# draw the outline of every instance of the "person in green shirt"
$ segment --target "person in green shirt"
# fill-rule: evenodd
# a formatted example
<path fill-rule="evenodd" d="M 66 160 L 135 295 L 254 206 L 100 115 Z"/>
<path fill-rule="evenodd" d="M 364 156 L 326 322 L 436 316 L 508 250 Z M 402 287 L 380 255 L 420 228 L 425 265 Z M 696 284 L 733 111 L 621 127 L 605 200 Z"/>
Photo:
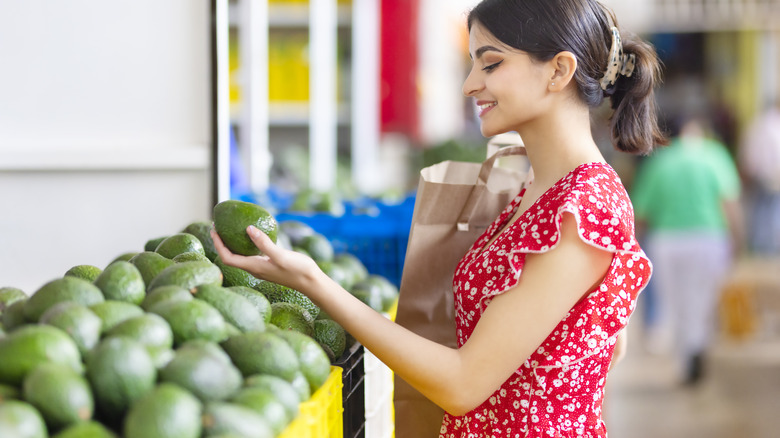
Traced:
<path fill-rule="evenodd" d="M 735 163 L 724 145 L 707 134 L 705 118 L 692 116 L 683 123 L 679 133 L 667 148 L 657 151 L 641 164 L 631 194 L 638 229 L 654 262 L 653 291 L 656 300 L 655 319 L 648 328 L 650 338 L 656 346 L 673 351 L 676 355 L 683 382 L 693 384 L 701 378 L 703 355 L 714 333 L 717 301 L 723 281 L 731 266 L 733 255 L 742 245 L 740 196 L 741 186 Z"/>

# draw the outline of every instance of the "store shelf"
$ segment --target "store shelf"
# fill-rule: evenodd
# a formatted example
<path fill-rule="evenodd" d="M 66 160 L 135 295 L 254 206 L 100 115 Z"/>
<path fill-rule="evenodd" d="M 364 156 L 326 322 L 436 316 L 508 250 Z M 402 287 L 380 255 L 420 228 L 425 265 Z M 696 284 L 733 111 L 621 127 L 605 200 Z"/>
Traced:
<path fill-rule="evenodd" d="M 16 142 L 13 147 L 4 146 L 0 151 L 0 171 L 39 171 L 124 170 L 205 170 L 211 166 L 211 153 L 209 144 L 178 145 L 180 146 L 144 144 L 77 144 Z"/>

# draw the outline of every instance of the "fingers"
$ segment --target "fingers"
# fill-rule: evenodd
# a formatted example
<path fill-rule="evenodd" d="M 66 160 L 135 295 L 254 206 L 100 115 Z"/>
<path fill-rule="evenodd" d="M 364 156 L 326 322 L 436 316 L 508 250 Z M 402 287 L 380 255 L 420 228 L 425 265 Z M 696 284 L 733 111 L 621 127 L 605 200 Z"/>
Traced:
<path fill-rule="evenodd" d="M 248 235 L 253 242 L 262 253 L 268 255 L 272 257 L 277 250 L 276 246 L 269 236 L 254 226 L 248 226 L 246 231 Z"/>
<path fill-rule="evenodd" d="M 241 256 L 233 253 L 224 243 L 219 235 L 213 227 L 210 231 L 211 236 L 217 253 L 221 260 L 226 263 L 231 265 L 236 263 Z"/>

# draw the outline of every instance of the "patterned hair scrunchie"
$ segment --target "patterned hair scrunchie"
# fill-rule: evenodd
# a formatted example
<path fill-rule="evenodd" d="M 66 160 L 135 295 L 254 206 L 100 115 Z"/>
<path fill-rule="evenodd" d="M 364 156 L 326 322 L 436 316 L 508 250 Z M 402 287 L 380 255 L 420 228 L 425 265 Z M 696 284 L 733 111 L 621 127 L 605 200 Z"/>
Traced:
<path fill-rule="evenodd" d="M 611 29 L 612 35 L 612 42 L 610 50 L 609 59 L 606 71 L 600 82 L 602 90 L 607 91 L 615 84 L 619 76 L 631 77 L 633 73 L 636 63 L 636 59 L 634 54 L 624 54 L 618 29 L 614 25 Z"/>

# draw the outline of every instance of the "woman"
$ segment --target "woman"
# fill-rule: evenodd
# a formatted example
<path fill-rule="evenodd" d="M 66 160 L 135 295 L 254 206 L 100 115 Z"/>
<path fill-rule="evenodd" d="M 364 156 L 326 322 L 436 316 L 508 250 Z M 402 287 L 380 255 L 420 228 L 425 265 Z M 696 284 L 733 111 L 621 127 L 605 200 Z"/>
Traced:
<path fill-rule="evenodd" d="M 413 334 L 368 308 L 326 276 L 310 258 L 277 247 L 265 235 L 250 227 L 247 232 L 265 256 L 246 257 L 231 254 L 212 232 L 218 251 L 224 262 L 305 293 L 403 379 L 445 410 L 440 437 L 512 437 L 607 436 L 601 412 L 605 379 L 619 331 L 626 326 L 637 296 L 651 273 L 650 263 L 635 241 L 632 206 L 616 173 L 606 164 L 591 135 L 589 110 L 609 98 L 615 111 L 611 121 L 615 144 L 620 150 L 644 154 L 663 139 L 656 126 L 652 93 L 659 72 L 654 50 L 640 41 L 626 40 L 622 47 L 612 15 L 594 0 L 485 0 L 471 11 L 468 20 L 473 65 L 462 89 L 465 95 L 473 98 L 479 110 L 482 134 L 488 137 L 512 130 L 521 134 L 536 179 L 514 199 L 461 260 L 454 277 L 458 349 L 445 347 Z"/>

